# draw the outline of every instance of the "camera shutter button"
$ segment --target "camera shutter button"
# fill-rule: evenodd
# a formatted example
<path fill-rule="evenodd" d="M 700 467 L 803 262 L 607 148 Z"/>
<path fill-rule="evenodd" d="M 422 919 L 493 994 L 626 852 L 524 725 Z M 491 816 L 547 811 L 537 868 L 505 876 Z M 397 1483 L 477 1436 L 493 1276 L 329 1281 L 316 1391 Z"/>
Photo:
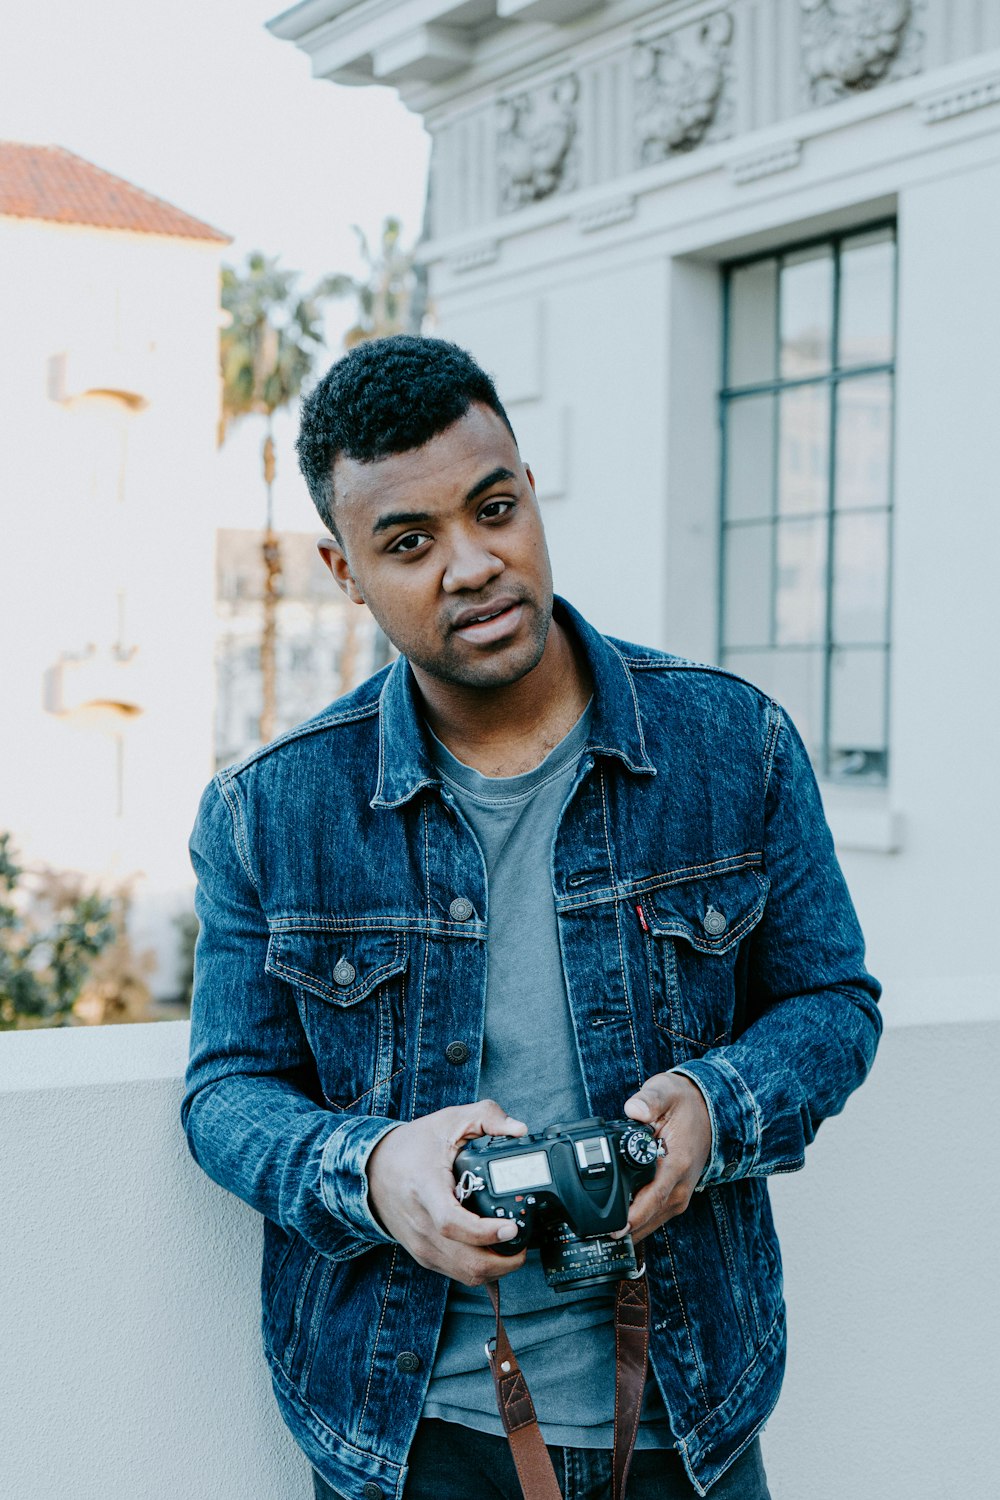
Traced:
<path fill-rule="evenodd" d="M 470 1053 L 468 1046 L 464 1042 L 456 1040 L 451 1042 L 445 1049 L 445 1055 L 450 1064 L 457 1065 L 463 1064 L 469 1059 Z"/>

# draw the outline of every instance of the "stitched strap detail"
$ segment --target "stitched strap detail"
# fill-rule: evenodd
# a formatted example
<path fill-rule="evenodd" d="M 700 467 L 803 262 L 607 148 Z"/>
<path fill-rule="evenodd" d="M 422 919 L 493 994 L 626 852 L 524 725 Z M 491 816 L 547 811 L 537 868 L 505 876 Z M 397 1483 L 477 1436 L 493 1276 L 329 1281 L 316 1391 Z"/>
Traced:
<path fill-rule="evenodd" d="M 499 1282 L 486 1284 L 496 1319 L 496 1333 L 487 1351 L 493 1376 L 498 1409 L 510 1445 L 524 1500 L 561 1500 L 561 1492 L 549 1454 L 538 1425 L 533 1402 L 501 1319 Z M 613 1500 L 623 1500 L 638 1428 L 648 1361 L 649 1327 L 648 1283 L 644 1272 L 637 1280 L 623 1280 L 618 1284 L 615 1307 L 616 1360 L 613 1471 Z M 636 1257 L 642 1263 L 641 1250 Z"/>
<path fill-rule="evenodd" d="M 638 1429 L 648 1364 L 649 1324 L 648 1282 L 641 1247 L 636 1255 L 643 1274 L 636 1280 L 624 1279 L 618 1283 L 615 1307 L 615 1327 L 616 1349 L 614 1446 L 612 1466 L 613 1500 L 623 1500 Z"/>

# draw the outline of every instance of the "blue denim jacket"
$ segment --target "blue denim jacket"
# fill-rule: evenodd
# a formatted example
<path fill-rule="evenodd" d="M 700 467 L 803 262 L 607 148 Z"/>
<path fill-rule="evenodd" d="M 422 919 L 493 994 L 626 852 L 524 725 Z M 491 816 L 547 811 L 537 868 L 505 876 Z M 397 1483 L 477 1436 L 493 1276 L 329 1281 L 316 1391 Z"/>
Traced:
<path fill-rule="evenodd" d="M 393 1123 L 476 1098 L 484 1015 L 488 894 L 480 850 L 433 768 L 407 662 L 401 659 L 315 718 L 216 778 L 205 793 L 192 840 L 201 921 L 184 1121 L 193 1155 L 210 1176 L 264 1214 L 263 1341 L 280 1410 L 310 1462 L 344 1496 L 400 1498 L 444 1310 L 447 1279 L 422 1268 L 383 1232 L 367 1204 L 366 1158 Z M 651 1361 L 683 1460 L 700 1495 L 751 1440 L 778 1398 L 786 1348 L 781 1269 L 765 1178 L 798 1167 L 818 1126 L 866 1076 L 880 1034 L 879 987 L 863 966 L 863 940 L 835 855 L 809 760 L 794 727 L 768 697 L 730 674 L 603 637 L 559 602 L 589 661 L 595 687 L 591 735 L 562 814 L 550 861 L 567 987 L 591 1113 L 611 1118 L 650 1074 L 678 1068 L 703 1091 L 713 1125 L 712 1155 L 689 1208 L 646 1241 L 651 1300 Z"/>

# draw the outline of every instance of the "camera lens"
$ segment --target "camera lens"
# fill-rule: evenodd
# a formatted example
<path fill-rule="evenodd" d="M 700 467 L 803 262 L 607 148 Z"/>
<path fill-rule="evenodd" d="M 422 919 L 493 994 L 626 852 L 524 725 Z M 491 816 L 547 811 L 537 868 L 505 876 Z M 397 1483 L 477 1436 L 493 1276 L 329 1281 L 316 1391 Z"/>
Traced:
<path fill-rule="evenodd" d="M 541 1238 L 540 1257 L 547 1283 L 556 1291 L 566 1291 L 582 1287 L 616 1282 L 636 1273 L 637 1266 L 631 1235 L 617 1241 L 606 1236 L 580 1238 L 564 1223 L 547 1224 Z"/>

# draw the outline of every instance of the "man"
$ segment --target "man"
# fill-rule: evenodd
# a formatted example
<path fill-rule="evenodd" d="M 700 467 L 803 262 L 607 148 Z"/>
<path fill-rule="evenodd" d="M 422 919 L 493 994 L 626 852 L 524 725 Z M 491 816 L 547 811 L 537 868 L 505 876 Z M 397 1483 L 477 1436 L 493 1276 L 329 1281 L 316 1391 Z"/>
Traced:
<path fill-rule="evenodd" d="M 756 1436 L 779 1395 L 785 1344 L 780 1264 L 765 1176 L 797 1168 L 818 1125 L 867 1074 L 880 1032 L 877 994 L 803 745 L 779 707 L 733 675 L 603 637 L 554 594 L 534 484 L 491 381 L 463 351 L 441 341 L 400 336 L 360 346 L 331 369 L 303 406 L 300 464 L 330 536 L 319 545 L 335 580 L 351 601 L 368 604 L 401 658 L 316 718 L 219 775 L 205 794 L 192 842 L 201 918 L 185 1122 L 192 1151 L 207 1172 L 264 1214 L 263 1334 L 278 1404 L 315 1471 L 316 1495 L 417 1500 L 520 1495 L 482 1347 L 494 1328 L 484 1283 L 502 1280 L 505 1317 L 564 1496 L 608 1495 L 615 1412 L 614 1288 L 553 1295 L 538 1271 L 536 1252 L 500 1253 L 514 1226 L 471 1213 L 456 1200 L 453 1162 L 461 1145 L 481 1134 L 517 1134 L 591 1116 L 647 1122 L 665 1147 L 653 1180 L 633 1197 L 628 1228 L 645 1251 L 650 1306 L 650 1363 L 627 1495 L 633 1500 L 712 1494 L 714 1500 L 763 1500 L 768 1495 Z"/>

